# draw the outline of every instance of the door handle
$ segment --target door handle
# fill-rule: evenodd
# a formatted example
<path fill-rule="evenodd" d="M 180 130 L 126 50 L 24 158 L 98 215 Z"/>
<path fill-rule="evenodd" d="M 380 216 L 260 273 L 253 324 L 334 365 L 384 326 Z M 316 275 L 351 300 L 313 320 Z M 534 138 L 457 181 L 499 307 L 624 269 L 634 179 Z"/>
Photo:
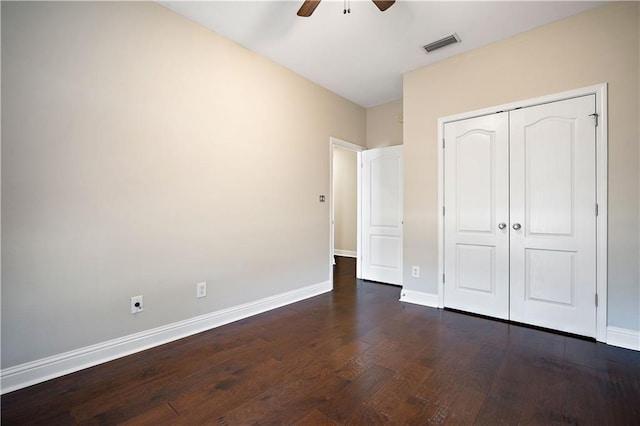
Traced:
<path fill-rule="evenodd" d="M 498 226 L 499 229 L 501 230 L 506 228 L 506 223 L 500 223 Z"/>
<path fill-rule="evenodd" d="M 522 226 L 518 223 L 514 223 L 512 227 L 515 230 L 519 230 L 521 227 Z"/>

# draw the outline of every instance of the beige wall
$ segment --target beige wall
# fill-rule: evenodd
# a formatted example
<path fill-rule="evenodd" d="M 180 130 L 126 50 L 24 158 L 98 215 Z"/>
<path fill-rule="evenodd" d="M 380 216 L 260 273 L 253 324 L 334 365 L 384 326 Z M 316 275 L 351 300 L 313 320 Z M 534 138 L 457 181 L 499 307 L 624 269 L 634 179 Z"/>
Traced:
<path fill-rule="evenodd" d="M 629 2 L 607 5 L 570 18 L 547 25 L 406 74 L 404 80 L 404 144 L 405 148 L 404 264 L 405 288 L 430 293 L 437 293 L 437 222 L 437 157 L 438 153 L 437 118 L 605 82 L 609 84 L 609 244 L 608 308 L 609 325 L 640 330 L 639 281 L 639 211 L 638 138 L 639 52 L 638 3 Z M 420 265 L 423 272 L 420 279 L 411 278 L 410 265 Z"/>
<path fill-rule="evenodd" d="M 403 127 L 402 123 L 403 109 L 403 102 L 399 100 L 366 109 L 367 137 L 366 145 L 368 149 L 392 146 L 402 144 L 403 140 Z"/>
<path fill-rule="evenodd" d="M 640 140 L 640 7 L 638 7 L 638 41 L 639 39 L 638 47 L 639 51 L 638 60 L 638 119 L 638 137 Z M 640 291 L 638 291 L 638 304 L 640 307 Z M 638 329 L 640 329 L 640 317 L 638 321 L 639 322 Z M 639 206 L 640 204 L 640 193 L 639 195 Z M 640 266 L 640 259 L 639 257 L 638 262 Z M 639 165 L 639 171 L 640 169 L 640 163 Z M 639 223 L 640 221 L 640 216 L 639 217 Z M 640 234 L 639 235 L 639 241 L 640 239 Z M 640 183 L 639 188 L 640 190 Z M 640 157 L 639 160 L 640 162 Z M 640 210 L 640 206 L 639 209 Z M 640 232 L 640 228 L 639 231 Z"/>
<path fill-rule="evenodd" d="M 357 223 L 357 152 L 338 147 L 334 147 L 333 175 L 334 195 L 334 249 L 356 253 Z"/>
<path fill-rule="evenodd" d="M 329 194 L 329 136 L 366 145 L 366 110 L 207 30 L 152 2 L 2 3 L 2 368 L 52 355 L 329 280 L 329 203 L 318 203 L 318 194 Z M 144 294 L 146 310 L 138 316 L 129 315 L 129 297 Z M 195 284 L 208 281 L 208 297 L 195 300 Z"/>

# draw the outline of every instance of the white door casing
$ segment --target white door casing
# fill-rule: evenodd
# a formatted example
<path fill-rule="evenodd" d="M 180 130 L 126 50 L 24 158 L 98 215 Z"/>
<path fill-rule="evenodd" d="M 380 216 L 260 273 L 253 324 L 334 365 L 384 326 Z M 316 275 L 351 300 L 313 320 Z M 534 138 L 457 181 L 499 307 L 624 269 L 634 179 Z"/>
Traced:
<path fill-rule="evenodd" d="M 510 199 L 511 225 L 510 299 L 512 320 L 591 337 L 596 335 L 596 136 L 593 114 L 595 110 L 595 95 L 581 97 L 517 110 L 510 113 L 511 181 Z"/>
<path fill-rule="evenodd" d="M 443 179 L 441 201 L 448 211 L 444 216 L 441 243 L 445 254 L 442 262 L 444 306 L 593 337 L 602 337 L 596 314 L 597 270 L 597 202 L 596 133 L 597 107 L 595 94 L 583 96 L 444 124 Z"/>
<path fill-rule="evenodd" d="M 444 129 L 445 141 L 445 203 L 447 211 L 445 218 L 445 261 L 444 272 L 446 279 L 445 296 L 445 306 L 504 319 L 509 319 L 509 191 L 509 162 L 508 113 L 504 112 L 446 124 Z"/>
<path fill-rule="evenodd" d="M 403 183 L 403 154 L 402 145 L 368 150 L 362 152 L 362 217 L 362 279 L 398 285 L 402 285 L 402 271 L 403 249 L 402 231 Z"/>

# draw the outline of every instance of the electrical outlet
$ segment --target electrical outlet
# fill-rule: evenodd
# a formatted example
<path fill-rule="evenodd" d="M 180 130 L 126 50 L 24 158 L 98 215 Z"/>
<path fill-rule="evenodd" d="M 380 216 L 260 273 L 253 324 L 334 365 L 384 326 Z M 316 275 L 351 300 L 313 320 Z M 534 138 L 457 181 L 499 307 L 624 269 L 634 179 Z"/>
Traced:
<path fill-rule="evenodd" d="M 196 295 L 197 298 L 201 298 L 206 297 L 207 291 L 207 286 L 206 288 L 207 283 L 206 282 L 202 282 L 197 284 L 197 288 Z"/>
<path fill-rule="evenodd" d="M 140 295 L 139 296 L 135 296 L 130 298 L 131 304 L 131 314 L 135 314 L 139 313 L 143 311 L 143 297 L 144 296 Z"/>
<path fill-rule="evenodd" d="M 417 278 L 419 278 L 420 274 L 420 270 L 419 266 L 412 266 L 412 270 L 411 268 L 412 273 L 412 277 Z"/>

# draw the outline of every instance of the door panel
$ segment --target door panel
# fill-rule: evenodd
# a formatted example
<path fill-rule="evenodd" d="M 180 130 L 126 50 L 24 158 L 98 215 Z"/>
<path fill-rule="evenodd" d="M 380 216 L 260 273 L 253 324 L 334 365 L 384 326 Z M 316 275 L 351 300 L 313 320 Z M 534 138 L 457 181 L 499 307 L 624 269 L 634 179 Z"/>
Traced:
<path fill-rule="evenodd" d="M 508 113 L 500 113 L 487 116 L 445 124 L 445 257 L 445 279 L 444 302 L 446 307 L 454 308 L 505 319 L 509 317 L 509 228 L 499 229 L 499 223 L 509 224 L 509 200 Z"/>
<path fill-rule="evenodd" d="M 495 247 L 485 246 L 477 246 L 460 244 L 456 246 L 457 252 L 456 279 L 457 288 L 472 291 L 484 292 L 493 295 L 495 292 L 494 278 L 495 262 Z"/>
<path fill-rule="evenodd" d="M 402 281 L 402 192 L 403 178 L 402 145 L 385 148 L 362 151 L 362 250 L 362 279 L 400 285 Z"/>
<path fill-rule="evenodd" d="M 470 232 L 491 233 L 493 227 L 492 222 L 494 183 L 493 168 L 494 146 L 493 134 L 479 129 L 472 131 L 458 137 L 456 141 L 456 170 L 465 172 L 458 174 L 456 197 L 458 219 L 457 224 L 458 232 Z"/>
<path fill-rule="evenodd" d="M 527 249 L 525 252 L 526 277 L 525 278 L 525 298 L 528 300 L 534 300 L 551 303 L 556 303 L 571 306 L 575 306 L 575 264 L 576 254 L 573 252 L 553 251 L 547 250 Z"/>
<path fill-rule="evenodd" d="M 564 118 L 551 117 L 543 119 L 532 125 L 525 128 L 524 137 L 526 165 L 525 169 L 526 199 L 525 203 L 527 220 L 526 225 L 527 234 L 573 235 L 574 199 L 574 146 L 575 140 L 572 136 L 572 121 Z"/>
<path fill-rule="evenodd" d="M 510 293 L 510 316 L 512 320 L 587 336 L 595 336 L 596 327 L 595 306 L 596 280 L 596 207 L 595 130 L 590 114 L 595 110 L 595 95 L 578 98 L 512 111 L 510 115 L 511 180 L 510 203 L 511 218 Z"/>

